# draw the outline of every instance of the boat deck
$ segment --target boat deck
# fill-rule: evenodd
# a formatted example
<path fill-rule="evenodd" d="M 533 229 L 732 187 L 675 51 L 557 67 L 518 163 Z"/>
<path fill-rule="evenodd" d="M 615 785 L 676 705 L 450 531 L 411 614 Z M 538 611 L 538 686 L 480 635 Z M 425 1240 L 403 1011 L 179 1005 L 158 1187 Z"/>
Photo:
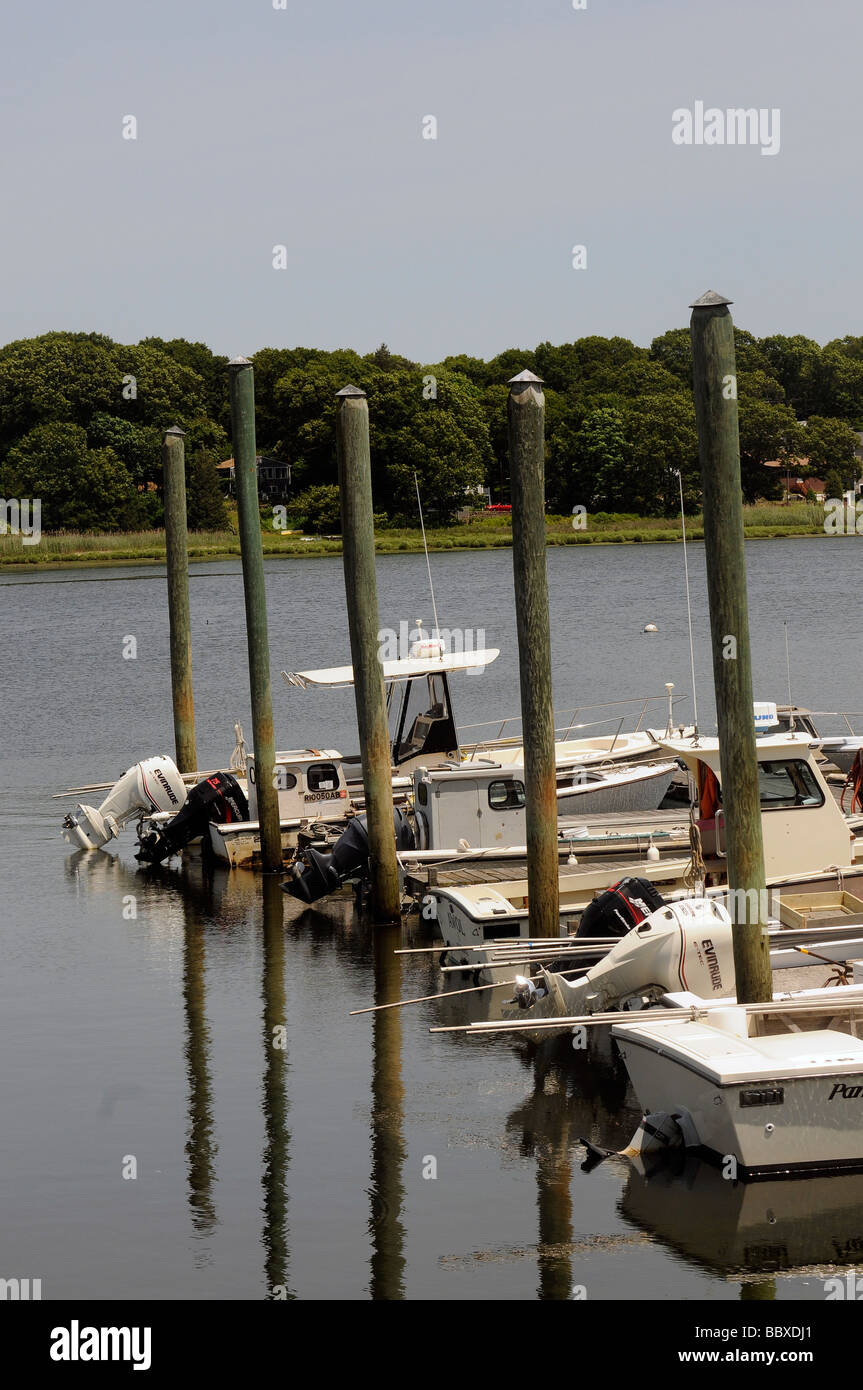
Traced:
<path fill-rule="evenodd" d="M 685 808 L 677 807 L 665 810 L 566 817 L 565 824 L 569 831 L 583 829 L 589 832 L 585 837 L 572 836 L 572 850 L 582 865 L 593 856 L 601 855 L 609 869 L 632 865 L 634 861 L 642 861 L 651 837 L 662 858 L 688 851 L 688 821 Z M 527 862 L 525 857 L 497 859 L 493 848 L 434 864 L 413 863 L 405 875 L 405 892 L 418 899 L 432 886 L 455 888 L 480 884 L 493 884 L 527 877 Z M 853 833 L 863 844 L 863 813 L 845 817 Z M 560 844 L 560 858 L 563 865 L 569 853 L 569 844 Z M 841 782 L 832 784 L 831 788 L 838 805 L 842 786 Z M 858 862 L 862 856 L 858 844 Z M 617 845 L 620 850 L 615 853 L 612 847 Z"/>
<path fill-rule="evenodd" d="M 662 857 L 679 856 L 689 845 L 687 819 L 677 808 L 663 811 L 571 817 L 566 819 L 566 829 L 584 828 L 590 832 L 586 837 L 572 837 L 571 849 L 582 865 L 598 854 L 609 868 L 630 865 L 636 860 L 642 860 L 653 835 L 653 842 Z M 472 856 L 469 851 L 451 860 L 428 865 L 418 863 L 411 866 L 405 877 L 405 891 L 414 896 L 421 896 L 429 886 L 457 887 L 514 880 L 527 877 L 527 857 L 495 858 L 495 850 L 487 849 Z M 568 842 L 560 846 L 561 865 L 565 864 L 571 848 Z"/>

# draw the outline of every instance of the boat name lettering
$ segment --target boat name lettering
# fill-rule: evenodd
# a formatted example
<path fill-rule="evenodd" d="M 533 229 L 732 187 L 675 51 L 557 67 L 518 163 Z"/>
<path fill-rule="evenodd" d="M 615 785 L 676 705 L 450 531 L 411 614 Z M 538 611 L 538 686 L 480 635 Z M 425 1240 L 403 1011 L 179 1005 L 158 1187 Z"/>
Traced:
<path fill-rule="evenodd" d="M 834 1084 L 828 1100 L 832 1101 L 837 1095 L 841 1098 L 848 1099 L 859 1099 L 863 1093 L 863 1085 L 847 1085 L 846 1083 L 836 1082 Z"/>
<path fill-rule="evenodd" d="M 340 791 L 321 791 L 319 792 L 308 792 L 304 793 L 304 799 L 309 801 L 338 800 L 342 794 Z"/>

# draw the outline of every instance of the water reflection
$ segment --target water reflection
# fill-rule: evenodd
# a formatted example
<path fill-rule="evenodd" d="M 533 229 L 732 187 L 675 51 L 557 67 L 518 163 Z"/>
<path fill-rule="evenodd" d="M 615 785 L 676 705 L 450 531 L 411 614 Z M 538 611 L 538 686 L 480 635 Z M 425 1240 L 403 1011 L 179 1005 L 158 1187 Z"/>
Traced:
<path fill-rule="evenodd" d="M 287 1181 L 290 1136 L 287 1126 L 289 1104 L 287 1088 L 288 1069 L 285 969 L 284 896 L 277 875 L 263 875 L 261 883 L 263 902 L 263 1038 L 265 1063 L 263 1086 L 263 1105 L 266 1139 L 263 1157 L 263 1209 L 264 1217 L 262 1237 L 265 1254 L 265 1273 L 268 1298 L 294 1298 L 288 1287 L 289 1256 L 287 1211 L 288 1203 Z"/>
<path fill-rule="evenodd" d="M 562 1046 L 530 1048 L 522 1053 L 523 1063 L 533 1069 L 533 1092 L 506 1118 L 507 1133 L 517 1136 L 522 1154 L 536 1159 L 539 1282 L 536 1296 L 541 1300 L 566 1300 L 573 1296 L 572 1256 L 576 1247 L 573 1234 L 572 1169 L 574 1146 L 581 1137 L 602 1136 L 603 1145 L 611 1145 L 622 1132 L 630 1133 L 631 1115 L 623 1109 L 627 1090 L 626 1073 L 620 1064 L 573 1052 L 566 1039 Z"/>
<path fill-rule="evenodd" d="M 194 1230 L 200 1235 L 208 1235 L 214 1230 L 218 1219 L 213 1194 L 218 1147 L 214 1130 L 210 1060 L 211 1039 L 206 1014 L 205 977 L 206 955 L 205 928 L 206 916 L 188 890 L 179 894 L 182 903 L 184 922 L 183 978 L 182 989 L 186 1030 L 184 1050 L 188 1082 L 189 1105 L 186 1147 L 190 1214 Z M 159 877 L 168 877 L 165 871 Z"/>
<path fill-rule="evenodd" d="M 406 1151 L 403 1135 L 402 1028 L 401 1009 L 381 1009 L 372 1016 L 373 1038 L 373 1070 L 372 1075 L 370 1215 L 369 1228 L 372 1246 L 369 1290 L 373 1300 L 397 1300 L 405 1297 L 404 1226 L 401 1219 L 404 1200 L 402 1172 Z M 401 945 L 401 927 L 378 926 L 373 931 L 374 1004 L 379 1005 L 401 998 L 402 958 L 394 953 Z"/>
<path fill-rule="evenodd" d="M 646 1170 L 631 1166 L 619 1207 L 623 1218 L 643 1231 L 650 1231 L 686 1261 L 726 1277 L 744 1277 L 741 1298 L 774 1298 L 773 1273 L 818 1274 L 818 1267 L 854 1266 L 863 1260 L 863 1174 L 734 1184 L 722 1178 L 720 1171 L 696 1159 L 688 1159 L 676 1169 L 665 1163 Z"/>

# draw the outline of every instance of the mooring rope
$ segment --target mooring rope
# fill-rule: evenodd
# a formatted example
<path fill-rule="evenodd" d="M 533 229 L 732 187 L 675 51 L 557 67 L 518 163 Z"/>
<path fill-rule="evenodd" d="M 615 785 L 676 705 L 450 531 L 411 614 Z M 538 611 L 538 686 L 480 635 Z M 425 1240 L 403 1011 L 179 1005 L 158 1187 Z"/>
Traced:
<path fill-rule="evenodd" d="M 683 875 L 683 882 L 690 891 L 704 891 L 706 873 L 703 855 L 703 850 L 701 833 L 694 814 L 694 808 L 690 805 L 689 833 L 690 853 L 690 863 Z"/>

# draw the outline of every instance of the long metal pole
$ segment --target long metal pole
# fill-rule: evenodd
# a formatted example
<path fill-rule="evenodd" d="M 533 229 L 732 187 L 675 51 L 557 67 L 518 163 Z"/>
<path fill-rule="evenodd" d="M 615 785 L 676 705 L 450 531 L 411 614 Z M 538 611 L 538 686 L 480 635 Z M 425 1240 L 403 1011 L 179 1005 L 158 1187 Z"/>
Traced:
<path fill-rule="evenodd" d="M 767 900 L 753 703 L 738 428 L 737 385 L 733 324 L 726 299 L 710 291 L 692 305 L 691 327 L 694 397 L 703 485 L 705 545 L 724 816 L 726 827 L 729 898 L 734 919 L 733 945 L 738 1002 L 744 1003 L 768 1002 L 772 997 L 772 979 L 767 932 Z"/>
<path fill-rule="evenodd" d="M 525 773 L 527 874 L 531 934 L 536 937 L 551 937 L 560 935 L 559 904 L 556 777 L 548 594 L 547 586 L 544 475 L 544 397 L 540 378 L 525 370 L 509 382 L 508 423 L 513 535 L 513 557 Z"/>
<path fill-rule="evenodd" d="M 260 831 L 262 868 L 269 871 L 279 871 L 282 861 L 280 823 L 277 792 L 274 783 L 275 750 L 263 556 L 257 481 L 253 364 L 246 358 L 235 358 L 229 364 L 232 432 L 245 603 L 255 766 L 255 783 Z"/>
<path fill-rule="evenodd" d="M 400 897 L 394 833 L 391 763 L 382 667 L 379 657 L 379 624 L 375 564 L 368 407 L 365 391 L 348 385 L 336 394 L 339 402 L 336 423 L 345 585 L 369 842 L 373 911 L 378 922 L 400 922 Z"/>
<path fill-rule="evenodd" d="M 197 770 L 188 569 L 187 523 L 184 448 L 184 431 L 175 425 L 165 431 L 162 450 L 171 672 L 174 731 L 177 766 L 182 773 Z"/>

